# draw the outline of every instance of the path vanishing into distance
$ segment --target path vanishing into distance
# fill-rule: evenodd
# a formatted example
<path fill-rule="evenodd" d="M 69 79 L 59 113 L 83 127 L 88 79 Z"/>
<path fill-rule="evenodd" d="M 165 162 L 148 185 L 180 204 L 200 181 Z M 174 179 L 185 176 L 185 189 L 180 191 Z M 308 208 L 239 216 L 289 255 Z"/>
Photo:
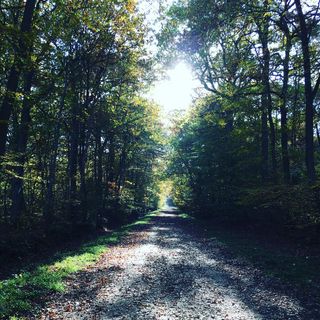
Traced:
<path fill-rule="evenodd" d="M 184 219 L 172 208 L 160 212 L 148 225 L 140 227 L 133 231 L 119 244 L 113 247 L 95 264 L 67 278 L 67 288 L 66 292 L 53 295 L 43 308 L 39 319 L 198 319 L 240 320 L 263 319 L 269 320 L 276 319 L 319 319 L 307 302 L 298 299 L 297 292 L 279 280 L 269 278 L 249 263 L 233 256 L 226 247 L 214 238 L 206 239 L 193 229 L 190 223 Z"/>

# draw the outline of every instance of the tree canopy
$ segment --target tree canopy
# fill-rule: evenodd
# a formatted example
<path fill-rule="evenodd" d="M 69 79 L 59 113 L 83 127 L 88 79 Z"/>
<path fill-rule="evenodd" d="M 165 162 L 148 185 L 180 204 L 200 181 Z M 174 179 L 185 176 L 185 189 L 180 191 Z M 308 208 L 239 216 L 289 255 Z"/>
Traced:
<path fill-rule="evenodd" d="M 211 1 L 192 0 L 188 1 L 176 1 L 167 12 L 162 31 L 158 36 L 161 49 L 160 56 L 170 60 L 179 52 L 189 61 L 207 93 L 204 97 L 198 99 L 187 116 L 176 120 L 172 139 L 170 172 L 175 178 L 176 201 L 181 205 L 186 205 L 203 214 L 213 214 L 219 211 L 228 212 L 240 207 L 248 197 L 252 200 L 246 209 L 247 214 L 254 206 L 270 207 L 270 211 L 284 210 L 286 215 L 291 215 L 296 204 L 297 193 L 309 193 L 304 202 L 299 196 L 298 204 L 311 201 L 317 207 L 318 190 L 317 177 L 319 173 L 318 157 L 319 149 L 319 119 L 318 115 L 320 74 L 319 69 L 319 2 L 289 1 Z M 304 216 L 306 220 L 318 221 L 317 209 L 312 209 L 312 213 L 300 212 L 298 217 Z M 290 194 L 290 200 L 281 192 Z"/>
<path fill-rule="evenodd" d="M 85 251 L 70 261 L 80 266 L 68 267 L 68 257 L 59 266 L 70 271 L 56 271 L 56 264 L 45 266 L 0 283 L 0 318 L 13 314 L 20 315 L 36 295 L 59 287 L 48 282 L 55 277 L 61 281 L 67 274 L 81 269 L 97 259 L 114 237 L 119 238 L 122 231 L 111 234 L 110 230 L 132 222 L 158 208 L 166 197 L 178 208 L 211 226 L 223 225 L 234 229 L 249 225 L 254 233 L 267 229 L 270 234 L 279 229 L 286 236 L 293 233 L 319 245 L 320 215 L 320 0 L 90 0 L 1 0 L 0 7 L 0 259 L 19 267 L 29 255 L 72 242 L 95 236 L 96 244 L 82 246 Z M 150 90 L 165 73 L 167 65 L 179 65 L 183 61 L 192 67 L 193 74 L 201 86 L 188 110 L 172 112 L 165 120 L 162 107 L 150 98 Z M 174 233 L 173 223 L 168 222 L 167 232 Z M 164 94 L 175 102 L 173 90 Z M 180 222 L 184 215 L 173 214 Z M 303 257 L 302 267 L 309 262 Z M 149 221 L 154 216 L 150 215 L 143 221 Z M 168 245 L 160 238 L 162 247 Z M 170 271 L 164 263 L 163 270 Z"/>
<path fill-rule="evenodd" d="M 1 36 L 2 44 L 0 58 L 1 71 L 0 146 L 1 161 L 0 204 L 2 222 L 25 227 L 40 223 L 50 227 L 53 221 L 66 221 L 73 226 L 85 224 L 98 227 L 105 220 L 112 224 L 123 219 L 118 211 L 124 210 L 124 216 L 157 205 L 157 190 L 155 180 L 155 162 L 162 148 L 162 134 L 158 107 L 141 96 L 151 78 L 151 62 L 146 50 L 145 41 L 147 30 L 142 16 L 138 11 L 135 0 L 111 1 L 42 1 L 29 0 L 23 3 L 19 1 L 2 1 L 1 6 Z"/>
<path fill-rule="evenodd" d="M 0 226 L 8 233 L 36 230 L 47 235 L 64 230 L 92 229 L 119 224 L 157 206 L 167 180 L 177 205 L 205 216 L 221 213 L 222 217 L 256 217 L 256 209 L 266 222 L 273 215 L 285 225 L 294 223 L 317 224 L 319 220 L 319 150 L 320 146 L 319 111 L 320 62 L 319 41 L 319 1 L 285 0 L 208 1 L 200 0 L 176 0 L 167 9 L 160 1 L 156 26 L 150 26 L 135 0 L 80 1 L 6 0 L 0 4 L 1 43 L 0 54 Z M 160 66 L 178 58 L 187 61 L 201 83 L 202 91 L 185 116 L 173 117 L 170 135 L 164 127 L 159 106 L 145 94 L 159 74 Z M 150 31 L 156 28 L 157 55 L 151 54 Z"/>

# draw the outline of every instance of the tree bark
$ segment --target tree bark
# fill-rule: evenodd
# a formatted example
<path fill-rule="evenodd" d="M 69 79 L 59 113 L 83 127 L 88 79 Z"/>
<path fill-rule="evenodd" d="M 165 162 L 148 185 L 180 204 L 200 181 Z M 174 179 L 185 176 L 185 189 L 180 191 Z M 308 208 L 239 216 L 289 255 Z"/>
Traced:
<path fill-rule="evenodd" d="M 115 180 L 115 146 L 114 137 L 114 133 L 110 133 L 110 138 L 109 136 L 110 141 L 109 146 L 108 165 L 109 174 L 108 175 L 108 182 L 113 183 Z"/>
<path fill-rule="evenodd" d="M 267 122 L 269 122 L 270 146 L 271 152 L 272 176 L 273 180 L 276 180 L 277 173 L 276 150 L 276 139 L 275 128 L 272 115 L 272 109 L 273 111 L 269 76 L 270 72 L 270 53 L 268 45 L 269 39 L 269 18 L 265 14 L 262 18 L 260 15 L 256 18 L 256 22 L 258 29 L 259 40 L 260 40 L 262 47 L 262 73 L 261 71 L 263 91 L 261 102 L 262 102 L 262 141 L 263 149 L 262 162 L 265 162 L 268 158 L 265 153 L 267 149 L 265 145 L 267 140 L 265 136 L 264 136 L 268 130 L 265 123 L 265 117 L 267 118 Z M 267 0 L 264 0 L 263 12 L 268 13 L 269 4 Z M 269 166 L 263 163 L 264 170 L 266 170 L 262 177 L 264 180 L 269 177 L 265 174 L 269 175 L 269 171 L 265 169 Z"/>
<path fill-rule="evenodd" d="M 310 183 L 313 183 L 316 179 L 315 165 L 314 154 L 314 126 L 313 122 L 314 116 L 313 97 L 313 93 L 311 75 L 311 66 L 309 44 L 309 34 L 308 29 L 306 23 L 305 16 L 303 12 L 300 0 L 295 0 L 295 5 L 297 10 L 300 27 L 300 31 L 299 35 L 302 49 L 305 86 L 305 144 L 306 142 L 305 151 L 305 160 L 307 171 L 307 176 Z"/>
<path fill-rule="evenodd" d="M 292 46 L 291 35 L 289 34 L 289 30 L 287 26 L 283 22 L 282 27 L 285 34 L 284 36 L 285 42 L 285 55 L 283 63 L 283 73 L 282 98 L 282 102 L 280 107 L 281 121 L 281 144 L 282 158 L 283 176 L 285 184 L 290 182 L 290 163 L 288 149 L 288 137 L 287 114 L 287 109 L 288 91 L 289 73 L 289 69 L 290 53 Z"/>
<path fill-rule="evenodd" d="M 127 142 L 125 137 L 119 161 L 119 165 L 117 181 L 117 189 L 118 195 L 120 195 L 121 189 L 122 186 L 124 185 L 126 173 L 127 157 L 128 153 L 127 148 Z"/>
<path fill-rule="evenodd" d="M 12 186 L 12 195 L 11 218 L 13 223 L 16 224 L 25 208 L 24 193 L 23 189 L 24 169 L 26 158 L 27 143 L 29 134 L 29 129 L 31 121 L 30 113 L 31 107 L 31 103 L 30 96 L 32 83 L 34 75 L 34 70 L 30 70 L 25 76 L 24 95 L 23 105 L 21 115 L 21 122 L 18 128 L 17 140 L 17 144 L 13 150 L 17 155 L 17 159 L 16 161 L 18 165 L 14 168 L 15 175 L 12 179 L 11 188 Z"/>
<path fill-rule="evenodd" d="M 76 225 L 76 212 L 77 190 L 77 180 L 76 178 L 77 172 L 79 137 L 79 120 L 78 101 L 75 86 L 73 86 L 73 91 L 75 96 L 72 103 L 72 116 L 70 132 L 69 158 L 68 166 L 69 168 L 69 211 L 71 222 Z"/>
<path fill-rule="evenodd" d="M 25 6 L 23 17 L 20 28 L 19 42 L 18 48 L 15 53 L 14 61 L 9 74 L 5 92 L 2 104 L 0 110 L 0 156 L 3 156 L 5 153 L 8 129 L 9 124 L 9 120 L 11 116 L 13 107 L 15 100 L 15 95 L 17 91 L 20 77 L 23 67 L 27 62 L 28 58 L 30 54 L 30 49 L 32 45 L 27 39 L 32 27 L 32 21 L 37 1 L 38 0 L 27 0 Z"/>
<path fill-rule="evenodd" d="M 261 171 L 262 183 L 266 183 L 267 180 L 269 176 L 269 146 L 268 125 L 267 113 L 263 105 L 264 105 L 263 101 L 262 100 L 261 121 L 261 159 L 262 157 Z"/>
<path fill-rule="evenodd" d="M 96 152 L 95 156 L 96 172 L 95 186 L 96 194 L 96 212 L 95 221 L 96 227 L 100 224 L 103 212 L 103 190 L 102 186 L 103 172 L 103 165 L 102 161 L 103 153 L 103 147 L 101 143 L 101 129 L 97 128 L 95 135 L 95 144 Z"/>
<path fill-rule="evenodd" d="M 87 195 L 86 176 L 85 172 L 87 157 L 87 153 L 86 132 L 86 128 L 84 123 L 81 123 L 80 128 L 81 126 L 80 133 L 80 139 L 79 158 L 78 160 L 79 164 L 80 184 L 80 188 L 81 210 L 81 222 L 86 223 L 87 221 L 87 214 L 88 210 Z"/>
<path fill-rule="evenodd" d="M 65 106 L 65 101 L 68 85 L 67 76 L 66 74 L 65 78 L 63 91 L 60 100 L 60 104 L 53 133 L 53 140 L 51 149 L 52 151 L 49 162 L 49 170 L 47 183 L 47 187 L 45 199 L 44 214 L 44 218 L 47 230 L 52 222 L 53 215 L 55 207 L 54 202 L 54 189 L 56 182 L 57 158 L 58 154 L 59 140 L 60 136 L 61 124 L 60 120 L 61 118 L 62 112 Z"/>

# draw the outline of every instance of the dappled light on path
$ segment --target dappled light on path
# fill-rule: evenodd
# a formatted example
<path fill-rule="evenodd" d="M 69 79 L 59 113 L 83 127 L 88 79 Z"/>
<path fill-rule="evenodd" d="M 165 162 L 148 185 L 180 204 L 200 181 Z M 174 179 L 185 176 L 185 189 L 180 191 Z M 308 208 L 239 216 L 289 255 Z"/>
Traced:
<path fill-rule="evenodd" d="M 170 207 L 158 214 L 144 229 L 139 228 L 130 235 L 124 244 L 114 247 L 95 265 L 74 277 L 68 293 L 56 297 L 58 302 L 52 303 L 43 316 L 43 319 L 48 319 L 48 311 L 63 319 L 225 319 L 240 320 L 263 319 L 307 319 L 302 316 L 304 311 L 298 300 L 290 296 L 290 292 L 281 284 L 270 280 L 244 261 L 240 261 L 226 253 L 222 245 L 215 240 L 203 239 L 191 234 L 185 227 L 186 222 Z"/>

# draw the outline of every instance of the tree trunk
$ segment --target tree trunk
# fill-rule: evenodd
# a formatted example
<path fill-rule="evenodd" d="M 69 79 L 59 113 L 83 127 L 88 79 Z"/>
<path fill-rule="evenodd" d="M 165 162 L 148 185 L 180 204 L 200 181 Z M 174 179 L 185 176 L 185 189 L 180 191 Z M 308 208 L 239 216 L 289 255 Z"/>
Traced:
<path fill-rule="evenodd" d="M 109 172 L 108 177 L 108 182 L 113 183 L 115 179 L 115 149 L 114 138 L 114 134 L 112 133 L 110 133 L 110 142 L 109 147 L 108 164 L 108 168 Z"/>
<path fill-rule="evenodd" d="M 282 102 L 280 107 L 281 119 L 281 146 L 282 156 L 283 176 L 285 184 L 290 182 L 290 165 L 288 149 L 288 138 L 287 115 L 287 108 L 288 92 L 289 70 L 290 51 L 292 46 L 291 39 L 288 28 L 286 26 L 285 37 L 286 44 L 285 47 L 285 57 L 283 63 L 283 75 L 282 98 Z"/>
<path fill-rule="evenodd" d="M 72 119 L 70 131 L 70 135 L 69 158 L 69 164 L 68 162 L 69 170 L 69 211 L 70 217 L 73 224 L 76 224 L 76 213 L 77 191 L 77 185 L 76 181 L 78 157 L 79 133 L 79 123 L 78 100 L 76 95 L 75 88 L 73 90 L 75 97 L 72 103 Z"/>
<path fill-rule="evenodd" d="M 300 26 L 300 31 L 299 35 L 301 43 L 303 56 L 304 77 L 305 83 L 305 144 L 306 142 L 305 151 L 305 160 L 307 171 L 307 176 L 310 183 L 313 183 L 316 179 L 315 165 L 314 154 L 314 127 L 313 123 L 314 115 L 313 98 L 313 94 L 311 76 L 311 67 L 309 45 L 309 33 L 307 27 L 300 0 L 295 0 L 296 7 Z"/>
<path fill-rule="evenodd" d="M 37 0 L 27 0 L 25 6 L 23 18 L 21 23 L 18 48 L 15 53 L 14 61 L 9 74 L 5 92 L 2 104 L 0 110 L 0 156 L 4 156 L 5 152 L 7 137 L 9 121 L 12 111 L 15 100 L 15 94 L 18 88 L 19 80 L 22 70 L 27 61 L 30 54 L 30 49 L 32 44 L 28 43 L 27 38 L 28 33 L 31 31 L 33 15 L 35 10 Z"/>
<path fill-rule="evenodd" d="M 316 123 L 316 130 L 318 145 L 318 149 L 320 149 L 320 133 L 318 123 Z"/>
<path fill-rule="evenodd" d="M 60 104 L 53 133 L 53 140 L 51 148 L 52 152 L 50 156 L 49 166 L 49 170 L 45 200 L 44 213 L 44 218 L 47 230 L 52 222 L 53 214 L 55 209 L 54 202 L 54 189 L 56 182 L 57 159 L 59 143 L 61 124 L 60 120 L 63 110 L 65 106 L 65 99 L 66 97 L 68 84 L 67 80 L 67 76 L 66 74 L 63 91 L 60 100 Z"/>
<path fill-rule="evenodd" d="M 267 113 L 263 106 L 264 104 L 262 100 L 261 122 L 261 154 L 262 160 L 261 171 L 262 183 L 266 183 L 267 180 L 269 176 L 269 166 L 268 162 L 269 158 L 269 143 L 268 128 L 268 124 Z M 263 96 L 262 99 L 263 101 Z"/>
<path fill-rule="evenodd" d="M 83 123 L 81 124 L 80 137 L 79 159 L 79 164 L 80 184 L 80 188 L 81 210 L 81 222 L 86 223 L 88 218 L 87 214 L 88 210 L 87 205 L 87 194 L 86 177 L 85 172 L 87 156 L 86 134 L 85 129 L 86 131 L 85 124 Z"/>
<path fill-rule="evenodd" d="M 95 136 L 96 152 L 95 156 L 96 170 L 95 188 L 96 192 L 96 213 L 95 222 L 97 227 L 100 224 L 103 213 L 103 190 L 102 186 L 103 172 L 102 160 L 103 154 L 103 147 L 101 143 L 101 129 L 97 128 Z"/>
<path fill-rule="evenodd" d="M 291 139 L 291 143 L 293 150 L 296 150 L 297 146 L 297 133 L 299 125 L 298 124 L 300 115 L 299 112 L 299 99 L 300 87 L 299 78 L 300 77 L 296 76 L 294 82 L 294 93 L 291 113 L 292 113 L 291 119 L 292 123 L 291 128 L 291 136 L 290 134 Z"/>
<path fill-rule="evenodd" d="M 262 100 L 262 126 L 263 136 L 267 130 L 265 127 L 265 117 L 267 118 L 267 122 L 269 122 L 270 144 L 271 149 L 272 171 L 272 176 L 273 180 L 276 180 L 277 173 L 276 152 L 275 143 L 276 145 L 276 139 L 275 128 L 272 116 L 272 100 L 271 93 L 269 76 L 270 70 L 270 53 L 268 45 L 269 39 L 269 17 L 264 14 L 262 18 L 260 15 L 256 18 L 256 23 L 258 28 L 258 32 L 260 43 L 261 41 L 263 55 L 262 60 L 262 83 L 263 89 Z M 269 5 L 267 0 L 264 0 L 264 12 L 268 14 Z M 265 146 L 266 141 L 266 137 L 262 137 L 263 141 L 262 142 L 264 150 L 263 153 L 267 150 Z M 263 162 L 267 160 L 266 154 L 263 154 L 262 160 Z M 267 170 L 264 174 L 265 175 L 270 173 Z M 262 165 L 266 168 L 266 163 Z"/>
<path fill-rule="evenodd" d="M 270 139 L 271 151 L 272 171 L 272 178 L 274 182 L 277 180 L 277 170 L 276 151 L 276 137 L 275 128 L 272 115 L 272 101 L 270 92 L 270 88 L 269 81 L 268 82 L 268 108 L 268 119 L 270 130 Z"/>
<path fill-rule="evenodd" d="M 119 167 L 117 181 L 117 190 L 119 196 L 120 194 L 121 188 L 124 184 L 126 173 L 127 155 L 127 143 L 125 140 L 124 143 L 121 153 L 119 161 Z"/>
<path fill-rule="evenodd" d="M 12 179 L 11 187 L 12 189 L 12 195 L 11 218 L 13 223 L 16 224 L 25 208 L 24 193 L 23 191 L 24 167 L 26 160 L 26 156 L 27 144 L 29 133 L 29 129 L 31 121 L 30 112 L 31 108 L 31 104 L 30 95 L 32 83 L 34 75 L 34 70 L 30 70 L 25 76 L 24 93 L 24 97 L 22 109 L 21 114 L 21 121 L 20 125 L 18 129 L 17 140 L 17 144 L 13 150 L 17 155 L 17 159 L 16 161 L 18 165 L 14 168 L 15 175 Z"/>

